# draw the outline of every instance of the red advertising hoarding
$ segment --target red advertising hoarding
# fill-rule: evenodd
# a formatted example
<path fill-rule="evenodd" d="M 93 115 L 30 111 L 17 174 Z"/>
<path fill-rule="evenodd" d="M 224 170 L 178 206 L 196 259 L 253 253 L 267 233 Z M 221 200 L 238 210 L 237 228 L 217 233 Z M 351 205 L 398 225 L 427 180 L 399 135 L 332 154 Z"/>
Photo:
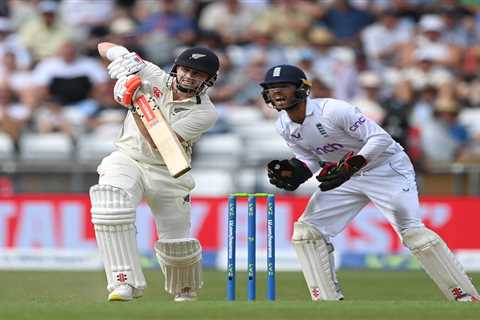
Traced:
<path fill-rule="evenodd" d="M 68 251 L 96 252 L 93 228 L 90 222 L 90 203 L 87 195 L 14 195 L 0 198 L 0 247 L 4 253 L 16 250 L 40 250 L 70 252 Z M 454 251 L 480 250 L 480 238 L 476 234 L 480 221 L 480 216 L 477 211 L 480 206 L 480 198 L 456 197 L 429 198 L 421 199 L 421 213 L 427 226 L 439 233 Z M 379 211 L 374 206 L 367 206 L 340 235 L 334 239 L 337 255 L 388 255 L 403 254 L 407 252 L 396 234 Z M 200 240 L 205 251 L 221 255 L 225 248 L 226 228 L 227 199 L 223 197 L 196 197 L 192 203 L 192 235 Z M 278 197 L 276 204 L 276 245 L 278 256 L 285 254 L 294 258 L 294 251 L 290 244 L 293 222 L 302 212 L 308 200 L 306 197 Z M 142 253 L 151 254 L 156 237 L 154 222 L 148 207 L 143 204 L 137 210 L 138 245 Z M 260 251 L 264 249 L 266 236 L 265 201 L 259 200 L 257 214 L 257 245 Z M 246 202 L 241 200 L 238 206 L 238 247 L 241 252 L 246 245 Z M 348 263 L 353 260 L 340 258 Z M 0 265 L 6 260 L 0 258 Z M 222 260 L 216 264 L 221 267 Z"/>

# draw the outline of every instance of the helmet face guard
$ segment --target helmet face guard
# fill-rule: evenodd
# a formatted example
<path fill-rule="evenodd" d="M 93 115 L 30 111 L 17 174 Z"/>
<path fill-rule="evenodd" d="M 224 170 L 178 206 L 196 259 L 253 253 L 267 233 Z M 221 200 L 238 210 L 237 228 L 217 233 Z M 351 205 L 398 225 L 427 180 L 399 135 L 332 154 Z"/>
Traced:
<path fill-rule="evenodd" d="M 182 51 L 182 53 L 178 55 L 170 72 L 170 76 L 176 79 L 177 87 L 180 91 L 196 95 L 203 94 L 209 87 L 213 86 L 217 78 L 217 74 L 219 67 L 219 60 L 216 54 L 208 48 L 196 47 Z M 177 66 L 182 66 L 206 73 L 210 76 L 207 80 L 203 81 L 196 86 L 191 88 L 186 87 L 181 84 L 181 79 L 177 78 Z"/>
<path fill-rule="evenodd" d="M 216 74 L 213 78 L 211 77 L 206 80 L 202 81 L 198 80 L 194 78 L 189 78 L 193 83 L 194 81 L 195 85 L 191 87 L 188 87 L 184 85 L 182 85 L 182 80 L 189 77 L 185 76 L 182 77 L 180 79 L 177 74 L 176 69 L 177 66 L 174 66 L 174 67 L 170 73 L 170 76 L 175 79 L 177 88 L 182 92 L 195 95 L 200 95 L 204 93 L 205 93 L 208 88 L 213 86 L 216 80 Z"/>
<path fill-rule="evenodd" d="M 276 110 L 275 104 L 271 97 L 270 90 L 281 84 L 289 83 L 295 85 L 296 87 L 294 94 L 294 98 L 290 101 L 287 107 L 282 110 L 288 110 L 293 108 L 306 99 L 310 93 L 311 84 L 302 70 L 297 67 L 290 65 L 280 65 L 272 67 L 268 70 L 265 76 L 265 80 L 260 85 L 263 87 L 262 96 L 266 104 L 273 106 Z"/>
<path fill-rule="evenodd" d="M 306 100 L 310 93 L 310 88 L 311 86 L 307 83 L 302 83 L 301 85 L 296 87 L 294 92 L 294 96 L 289 102 L 286 108 L 281 109 L 283 110 L 288 110 L 293 108 L 301 102 Z M 278 90 L 274 84 L 265 87 L 262 91 L 262 96 L 264 100 L 267 105 L 271 105 L 275 109 L 277 109 L 275 103 L 272 98 L 272 94 L 271 94 L 273 90 Z M 294 83 L 290 84 L 298 85 Z"/>

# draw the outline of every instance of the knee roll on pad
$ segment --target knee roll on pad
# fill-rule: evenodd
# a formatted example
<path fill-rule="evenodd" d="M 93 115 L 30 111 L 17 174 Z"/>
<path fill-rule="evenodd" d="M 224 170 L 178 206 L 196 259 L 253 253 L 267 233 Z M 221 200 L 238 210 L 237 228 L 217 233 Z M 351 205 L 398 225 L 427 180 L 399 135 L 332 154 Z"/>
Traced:
<path fill-rule="evenodd" d="M 135 216 L 135 208 L 130 196 L 124 190 L 108 185 L 96 185 L 90 188 L 90 197 L 92 205 L 91 211 L 98 248 L 103 259 L 108 285 L 108 290 L 111 291 L 117 286 L 123 284 L 128 284 L 135 288 L 134 295 L 140 296 L 146 286 L 145 279 L 141 269 L 139 255 L 136 241 Z"/>
<path fill-rule="evenodd" d="M 133 202 L 129 194 L 122 189 L 107 185 L 95 185 L 90 188 L 90 197 L 92 205 L 91 211 L 92 215 L 92 224 L 104 224 L 109 225 L 133 223 L 135 222 L 135 210 Z"/>
<path fill-rule="evenodd" d="M 295 248 L 312 300 L 339 300 L 341 295 L 339 288 L 337 286 L 333 261 L 330 256 L 333 251 L 333 246 L 325 240 L 321 233 L 312 225 L 302 222 L 296 222 L 294 225 L 294 230 L 292 238 L 292 242 Z"/>
<path fill-rule="evenodd" d="M 467 294 L 479 299 L 479 295 L 477 291 L 461 265 L 442 239 L 434 232 L 427 228 L 424 227 L 420 228 L 407 229 L 401 233 L 404 245 L 411 250 L 413 254 L 419 261 L 425 270 L 448 300 L 454 301 Z"/>
<path fill-rule="evenodd" d="M 202 273 L 202 249 L 198 240 L 193 238 L 185 238 L 183 239 L 168 239 L 156 241 L 155 249 L 157 257 L 165 278 L 165 290 L 171 294 L 181 293 L 183 288 L 190 288 L 193 292 L 201 288 L 203 284 Z"/>

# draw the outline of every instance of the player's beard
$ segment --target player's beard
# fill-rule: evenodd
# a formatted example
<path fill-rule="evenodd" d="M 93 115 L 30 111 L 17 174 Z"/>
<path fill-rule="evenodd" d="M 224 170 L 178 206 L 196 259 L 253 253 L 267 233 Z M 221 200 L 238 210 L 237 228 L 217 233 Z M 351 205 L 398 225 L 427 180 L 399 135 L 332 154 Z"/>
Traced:
<path fill-rule="evenodd" d="M 179 79 L 177 75 L 175 78 L 176 86 L 176 88 L 180 91 L 187 94 L 195 94 L 193 95 L 199 94 L 199 93 L 202 89 L 201 90 L 203 82 L 203 81 L 191 78 L 184 76 L 180 78 Z"/>

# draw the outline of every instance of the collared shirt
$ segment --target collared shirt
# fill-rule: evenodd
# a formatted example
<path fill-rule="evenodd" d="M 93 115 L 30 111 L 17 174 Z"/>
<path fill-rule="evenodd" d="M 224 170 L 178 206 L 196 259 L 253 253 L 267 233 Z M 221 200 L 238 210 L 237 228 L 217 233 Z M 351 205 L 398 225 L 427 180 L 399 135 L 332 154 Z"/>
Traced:
<path fill-rule="evenodd" d="M 195 96 L 182 100 L 173 100 L 173 93 L 170 82 L 169 75 L 154 64 L 147 62 L 147 66 L 138 75 L 143 79 L 151 82 L 153 90 L 153 94 L 156 98 L 161 110 L 167 121 L 178 135 L 182 137 L 185 142 L 183 144 L 188 155 L 191 156 L 191 152 L 192 144 L 198 140 L 202 134 L 212 127 L 217 119 L 218 114 L 213 104 L 207 95 Z M 119 138 L 116 142 L 117 148 L 127 154 L 135 160 L 151 164 L 164 164 L 164 161 L 159 152 L 151 147 L 138 128 L 132 113 L 130 111 L 125 120 L 123 129 Z"/>
<path fill-rule="evenodd" d="M 368 162 L 364 171 L 379 165 L 396 153 L 402 152 L 403 148 L 392 139 L 390 135 L 377 124 L 363 115 L 356 107 L 342 100 L 330 99 L 307 99 L 306 115 L 302 124 L 293 122 L 284 110 L 277 121 L 277 129 L 297 158 L 305 163 L 313 174 L 320 169 L 320 161 L 337 162 L 348 152 L 352 151 L 365 157 Z"/>

